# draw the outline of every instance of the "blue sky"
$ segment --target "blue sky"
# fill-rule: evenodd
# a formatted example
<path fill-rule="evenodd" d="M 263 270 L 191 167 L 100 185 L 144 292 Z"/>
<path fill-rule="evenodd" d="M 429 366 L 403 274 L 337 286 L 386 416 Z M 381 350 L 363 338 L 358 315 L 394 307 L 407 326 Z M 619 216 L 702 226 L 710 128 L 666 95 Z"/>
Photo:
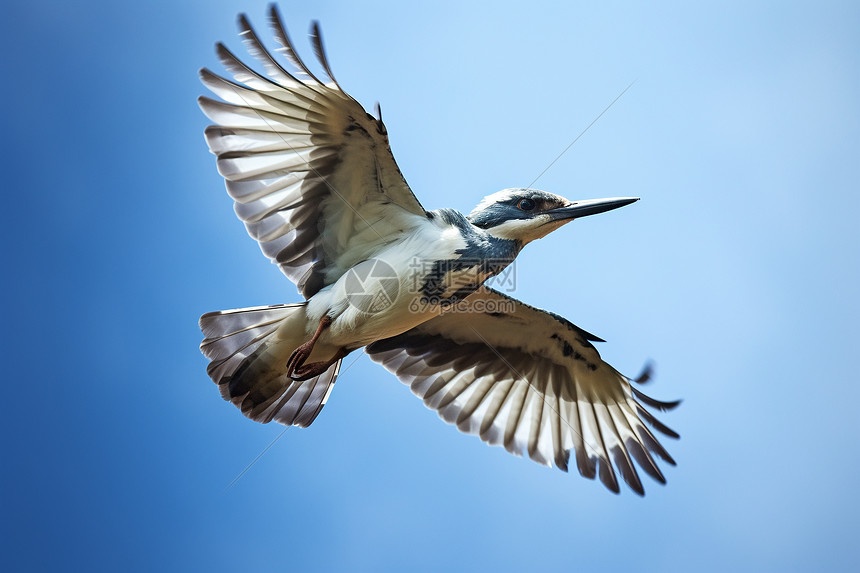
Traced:
<path fill-rule="evenodd" d="M 578 222 L 527 248 L 517 262 L 517 297 L 560 314 L 609 341 L 599 347 L 606 360 L 631 375 L 652 358 L 657 370 L 649 394 L 685 403 L 663 419 L 683 436 L 668 444 L 679 465 L 666 471 L 668 486 L 646 483 L 647 497 L 609 494 L 600 484 L 512 457 L 446 425 L 381 367 L 362 356 L 339 381 L 328 404 L 310 430 L 290 429 L 229 490 L 225 487 L 282 432 L 281 426 L 254 424 L 221 399 L 205 372 L 196 318 L 206 311 L 300 300 L 292 285 L 262 255 L 236 218 L 201 133 L 208 122 L 197 108 L 199 66 L 220 70 L 212 46 L 220 39 L 239 52 L 234 16 L 243 10 L 264 31 L 265 2 L 27 3 L 10 3 L 2 36 L 3 184 L 8 203 L 2 214 L 5 392 L 0 553 L 4 570 L 543 570 L 845 570 L 857 568 L 860 463 L 857 364 L 860 193 L 860 11 L 855 3 L 569 3 L 474 4 L 286 3 L 281 8 L 301 51 L 309 20 L 319 18 L 339 83 L 368 108 L 380 100 L 398 164 L 425 207 L 471 209 L 486 193 L 531 182 L 632 80 L 636 83 L 534 186 L 573 198 L 640 195 L 634 206 Z"/>

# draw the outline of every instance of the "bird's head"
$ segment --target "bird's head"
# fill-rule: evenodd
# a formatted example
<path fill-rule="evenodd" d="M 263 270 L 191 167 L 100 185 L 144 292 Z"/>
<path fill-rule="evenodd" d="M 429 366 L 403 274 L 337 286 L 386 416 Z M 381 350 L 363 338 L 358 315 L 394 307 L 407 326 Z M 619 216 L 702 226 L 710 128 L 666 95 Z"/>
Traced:
<path fill-rule="evenodd" d="M 514 188 L 500 191 L 484 198 L 481 202 L 468 216 L 469 222 L 490 234 L 500 238 L 517 240 L 524 244 L 543 237 L 574 219 L 615 209 L 635 202 L 639 198 L 618 198 L 572 201 L 551 193 L 534 189 Z"/>

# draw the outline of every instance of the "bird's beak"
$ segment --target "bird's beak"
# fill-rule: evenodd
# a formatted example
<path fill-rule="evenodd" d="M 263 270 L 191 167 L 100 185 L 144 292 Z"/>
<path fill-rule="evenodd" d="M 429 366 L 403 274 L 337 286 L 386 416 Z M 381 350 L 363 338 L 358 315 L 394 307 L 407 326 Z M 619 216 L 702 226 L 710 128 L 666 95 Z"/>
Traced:
<path fill-rule="evenodd" d="M 625 198 L 614 198 L 587 200 L 573 202 L 567 206 L 551 210 L 546 212 L 551 217 L 550 221 L 569 220 L 605 212 L 628 205 L 639 200 L 639 198 L 633 197 Z"/>

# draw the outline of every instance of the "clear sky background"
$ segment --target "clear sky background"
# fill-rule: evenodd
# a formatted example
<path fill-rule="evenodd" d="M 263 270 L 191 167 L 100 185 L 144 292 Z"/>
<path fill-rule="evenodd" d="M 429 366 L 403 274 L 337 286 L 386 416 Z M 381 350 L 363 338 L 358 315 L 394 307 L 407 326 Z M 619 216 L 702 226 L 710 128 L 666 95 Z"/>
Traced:
<path fill-rule="evenodd" d="M 2 570 L 219 571 L 403 570 L 754 571 L 858 570 L 860 456 L 858 349 L 860 249 L 860 10 L 856 2 L 498 3 L 283 3 L 282 12 L 301 51 L 310 58 L 305 32 L 311 19 L 321 20 L 332 66 L 341 84 L 367 108 L 380 100 L 399 166 L 425 207 L 470 210 L 486 193 L 528 184 L 633 80 L 633 86 L 534 186 L 576 199 L 636 195 L 636 205 L 580 221 L 527 248 L 518 259 L 516 297 L 554 311 L 609 341 L 598 347 L 606 360 L 631 376 L 653 358 L 657 377 L 645 391 L 661 399 L 684 398 L 681 408 L 661 417 L 683 437 L 666 443 L 678 462 L 665 487 L 648 480 L 644 499 L 626 490 L 616 497 L 597 483 L 513 457 L 443 423 L 391 375 L 363 355 L 339 380 L 327 406 L 310 429 L 290 429 L 228 490 L 226 486 L 282 432 L 281 426 L 254 424 L 221 399 L 205 371 L 196 319 L 206 311 L 301 300 L 292 285 L 265 259 L 235 216 L 201 132 L 208 122 L 197 107 L 199 66 L 221 71 L 212 47 L 219 39 L 241 53 L 234 17 L 242 10 L 265 32 L 265 2 L 6 2 L 0 48 L 2 119 L 3 395 L 0 535 Z"/>

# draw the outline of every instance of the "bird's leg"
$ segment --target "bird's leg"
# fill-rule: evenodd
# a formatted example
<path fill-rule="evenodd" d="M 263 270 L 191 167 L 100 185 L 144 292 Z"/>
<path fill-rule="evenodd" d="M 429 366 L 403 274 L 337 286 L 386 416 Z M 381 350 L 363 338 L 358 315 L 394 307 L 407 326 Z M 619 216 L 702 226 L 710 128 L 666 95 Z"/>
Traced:
<path fill-rule="evenodd" d="M 310 340 L 301 345 L 292 352 L 287 362 L 287 376 L 292 378 L 295 371 L 300 368 L 311 354 L 315 344 L 325 329 L 329 327 L 332 323 L 332 319 L 328 315 L 324 315 L 320 320 L 316 331 Z"/>
<path fill-rule="evenodd" d="M 304 381 L 320 375 L 327 371 L 335 362 L 345 357 L 348 353 L 345 349 L 341 348 L 334 357 L 327 361 L 321 361 L 303 365 L 296 368 L 291 376 L 292 380 L 297 381 Z"/>

